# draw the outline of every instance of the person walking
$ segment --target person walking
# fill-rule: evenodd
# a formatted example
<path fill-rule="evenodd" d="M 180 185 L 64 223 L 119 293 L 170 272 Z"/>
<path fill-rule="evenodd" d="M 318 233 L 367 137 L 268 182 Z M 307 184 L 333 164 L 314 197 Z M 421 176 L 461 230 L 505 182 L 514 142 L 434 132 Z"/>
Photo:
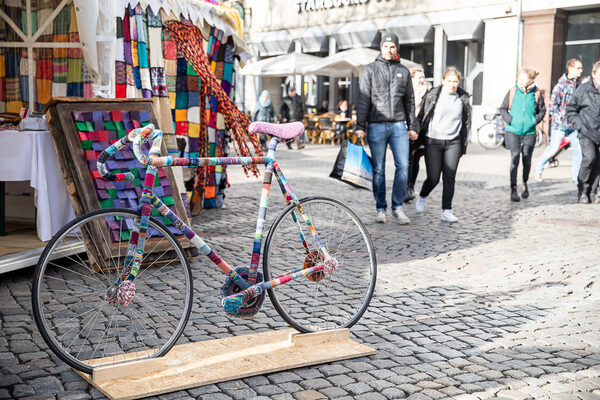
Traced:
<path fill-rule="evenodd" d="M 410 141 L 409 166 L 409 171 L 407 193 L 405 200 L 407 202 L 415 198 L 414 189 L 419 170 L 419 160 L 424 154 L 424 143 L 423 138 L 420 134 L 419 139 Z M 415 102 L 415 115 L 419 114 L 421 108 L 421 104 L 423 99 L 431 87 L 425 80 L 424 68 L 420 65 L 410 68 L 411 78 L 413 87 Z"/>
<path fill-rule="evenodd" d="M 454 67 L 448 67 L 442 75 L 442 84 L 432 89 L 425 97 L 418 117 L 421 127 L 419 135 L 425 144 L 425 160 L 427 177 L 422 187 L 415 205 L 418 213 L 424 212 L 426 198 L 437 185 L 442 174 L 443 178 L 442 206 L 441 221 L 453 223 L 458 221 L 452 210 L 452 203 L 455 187 L 455 180 L 459 159 L 466 151 L 471 122 L 471 108 L 468 93 L 459 87 L 461 73 Z"/>
<path fill-rule="evenodd" d="M 534 80 L 540 74 L 534 68 L 523 67 L 518 71 L 517 84 L 508 91 L 499 110 L 502 117 L 507 124 L 505 131 L 505 143 L 511 154 L 510 178 L 511 196 L 511 201 L 518 202 L 520 198 L 517 188 L 517 172 L 520 158 L 522 157 L 523 169 L 522 173 L 523 189 L 521 196 L 525 199 L 529 197 L 528 187 L 527 183 L 531 168 L 531 161 L 536 138 L 536 125 L 543 120 L 546 110 L 543 97 Z"/>
<path fill-rule="evenodd" d="M 586 204 L 592 201 L 591 196 L 593 188 L 600 172 L 600 60 L 593 64 L 591 79 L 587 82 L 581 85 L 575 92 L 566 107 L 567 122 L 573 125 L 573 128 L 577 130 L 582 152 L 582 160 L 578 178 L 578 202 Z"/>
<path fill-rule="evenodd" d="M 288 96 L 284 97 L 280 109 L 281 118 L 283 123 L 302 121 L 304 117 L 304 106 L 301 97 L 296 93 L 296 89 L 291 85 L 288 90 Z M 304 148 L 304 134 L 298 137 L 297 147 L 299 151 Z M 292 149 L 292 146 L 290 142 L 286 142 L 287 148 Z"/>
<path fill-rule="evenodd" d="M 277 122 L 277 120 L 272 102 L 268 90 L 263 90 L 259 97 L 257 106 L 252 116 L 252 121 L 269 122 Z M 260 140 L 261 144 L 261 148 L 264 153 L 268 150 L 267 141 L 267 134 L 261 134 Z"/>
<path fill-rule="evenodd" d="M 395 34 L 386 32 L 382 36 L 380 52 L 375 61 L 369 64 L 362 73 L 359 82 L 359 97 L 357 109 L 357 127 L 355 134 L 359 140 L 366 134 L 367 142 L 371 151 L 373 170 L 373 192 L 377 208 L 376 222 L 386 223 L 386 211 L 387 207 L 386 196 L 385 171 L 386 151 L 389 144 L 393 155 L 395 168 L 391 200 L 392 215 L 399 224 L 409 224 L 410 220 L 403 211 L 402 206 L 406 195 L 408 174 L 409 139 L 417 139 L 418 124 L 414 112 L 415 107 L 412 83 L 408 68 L 401 64 L 398 54 L 398 38 Z"/>
<path fill-rule="evenodd" d="M 580 144 L 577 135 L 577 131 L 567 122 L 566 115 L 566 107 L 575 91 L 580 84 L 579 79 L 583 70 L 582 62 L 576 58 L 568 60 L 566 66 L 567 72 L 563 74 L 552 90 L 549 112 L 551 119 L 551 130 L 550 143 L 539 159 L 535 171 L 535 179 L 540 183 L 543 179 L 542 174 L 548 160 L 557 153 L 561 142 L 566 135 L 569 139 L 572 150 L 572 164 L 571 169 L 573 182 L 577 182 L 582 157 Z"/>

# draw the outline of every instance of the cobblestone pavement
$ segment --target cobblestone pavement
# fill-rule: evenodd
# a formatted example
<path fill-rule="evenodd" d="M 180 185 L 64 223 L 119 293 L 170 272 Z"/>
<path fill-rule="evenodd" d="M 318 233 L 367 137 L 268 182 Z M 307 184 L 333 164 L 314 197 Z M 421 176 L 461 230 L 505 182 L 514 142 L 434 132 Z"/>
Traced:
<path fill-rule="evenodd" d="M 569 181 L 568 163 L 546 173 L 550 180 L 530 184 L 531 198 L 511 204 L 508 189 L 508 154 L 501 150 L 486 152 L 471 146 L 470 153 L 460 163 L 454 206 L 459 222 L 451 225 L 440 222 L 441 184 L 427 201 L 425 214 L 416 215 L 412 204 L 406 207 L 411 225 L 375 224 L 374 203 L 370 192 L 356 189 L 327 177 L 337 150 L 333 147 L 311 146 L 301 152 L 282 150 L 278 156 L 284 172 L 300 196 L 319 193 L 341 198 L 363 217 L 378 249 L 378 287 L 367 313 L 352 330 L 355 339 L 378 349 L 377 355 L 220 383 L 158 396 L 162 399 L 200 398 L 205 399 L 318 399 L 322 398 L 385 399 L 407 398 L 416 399 L 600 399 L 600 245 L 600 205 L 576 205 L 574 185 Z M 46 399 L 53 398 L 73 400 L 104 397 L 48 351 L 32 320 L 30 301 L 31 268 L 0 276 L 0 398 Z M 194 221 L 194 227 L 208 238 L 211 245 L 234 265 L 245 265 L 249 262 L 260 183 L 230 168 L 232 187 L 228 190 L 225 209 L 203 211 Z M 203 340 L 286 327 L 268 302 L 254 320 L 230 320 L 216 303 L 220 280 L 211 280 L 211 263 L 199 258 L 193 264 L 197 300 L 182 342 Z M 268 221 L 273 221 L 284 200 L 274 191 Z"/>

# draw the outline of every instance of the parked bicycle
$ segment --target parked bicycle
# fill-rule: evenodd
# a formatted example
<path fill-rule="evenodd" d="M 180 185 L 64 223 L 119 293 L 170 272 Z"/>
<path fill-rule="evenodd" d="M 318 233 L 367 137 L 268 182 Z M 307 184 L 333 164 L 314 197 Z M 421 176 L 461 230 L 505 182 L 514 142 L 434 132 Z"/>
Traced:
<path fill-rule="evenodd" d="M 490 150 L 496 149 L 503 145 L 504 141 L 505 123 L 498 112 L 494 113 L 490 113 L 484 114 L 484 120 L 487 121 L 477 129 L 477 139 L 480 145 L 484 148 Z M 539 124 L 536 128 L 536 136 L 535 147 L 539 147 L 544 141 L 544 132 Z"/>
<path fill-rule="evenodd" d="M 277 145 L 301 135 L 304 129 L 302 122 L 278 125 L 256 122 L 249 127 L 251 133 L 272 135 L 266 157 L 173 158 L 160 156 L 162 133 L 151 125 L 137 129 L 102 152 L 97 161 L 98 170 L 107 180 L 133 180 L 131 172 L 114 174 L 106 170 L 106 160 L 131 142 L 136 158 L 147 167 L 139 210 L 112 208 L 93 211 L 80 216 L 62 228 L 47 245 L 39 260 L 34 275 L 32 293 L 33 315 L 42 336 L 52 351 L 71 367 L 90 374 L 95 367 L 165 355 L 179 339 L 189 319 L 193 302 L 193 284 L 190 264 L 181 244 L 159 219 L 150 217 L 152 207 L 171 222 L 202 254 L 207 256 L 227 277 L 220 289 L 221 303 L 228 315 L 249 319 L 258 312 L 267 292 L 276 311 L 292 327 L 301 332 L 308 332 L 354 326 L 366 310 L 374 291 L 376 279 L 376 256 L 371 238 L 363 222 L 347 205 L 333 198 L 316 196 L 298 199 L 275 158 Z M 251 259 L 248 266 L 232 267 L 160 200 L 152 191 L 159 167 L 179 166 L 198 167 L 213 165 L 244 165 L 263 164 L 265 168 Z M 263 234 L 272 179 L 274 174 L 287 204 L 271 225 L 263 247 Z M 88 256 L 61 254 L 61 246 L 74 240 L 85 243 Z M 149 156 L 143 153 L 141 145 L 152 140 Z M 146 238 L 158 238 L 149 250 L 145 248 Z M 262 249 L 262 274 L 258 269 Z M 127 250 L 122 252 L 120 247 L 128 242 Z M 109 254 L 105 260 L 99 254 Z"/>

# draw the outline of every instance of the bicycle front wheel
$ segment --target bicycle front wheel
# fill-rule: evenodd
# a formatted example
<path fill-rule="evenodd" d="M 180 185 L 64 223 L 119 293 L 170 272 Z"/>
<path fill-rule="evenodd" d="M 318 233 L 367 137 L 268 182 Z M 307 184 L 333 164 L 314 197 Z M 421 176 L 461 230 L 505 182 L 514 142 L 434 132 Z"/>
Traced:
<path fill-rule="evenodd" d="M 376 257 L 371 238 L 363 222 L 349 207 L 337 200 L 325 197 L 311 197 L 300 200 L 302 207 L 318 234 L 328 253 L 339 261 L 336 272 L 326 275 L 320 272 L 293 280 L 268 291 L 269 296 L 278 314 L 291 326 L 301 332 L 308 332 L 351 327 L 359 320 L 366 310 L 373 295 L 376 282 Z M 294 204 L 290 204 L 276 219 L 268 234 L 264 247 L 263 269 L 265 280 L 287 274 L 291 270 L 311 267 L 323 261 L 324 257 Z M 302 245 L 299 228 L 306 241 L 306 248 Z M 294 218 L 298 219 L 299 224 L 295 223 Z"/>
<path fill-rule="evenodd" d="M 33 315 L 41 335 L 54 353 L 69 366 L 86 373 L 92 373 L 93 367 L 162 356 L 170 350 L 183 332 L 191 311 L 193 296 L 192 275 L 186 255 L 173 233 L 157 220 L 150 218 L 142 264 L 135 280 L 135 293 L 132 301 L 124 307 L 110 293 L 115 293 L 118 276 L 123 274 L 129 237 L 141 213 L 126 209 L 103 209 L 84 214 L 63 227 L 47 245 L 38 262 L 33 279 L 32 296 Z M 78 247 L 83 253 L 64 253 L 69 246 Z"/>
<path fill-rule="evenodd" d="M 497 129 L 496 124 L 492 122 L 488 122 L 480 127 L 477 131 L 477 138 L 479 143 L 482 147 L 486 149 L 491 150 L 499 148 L 502 144 L 504 140 L 502 136 L 497 134 Z"/>

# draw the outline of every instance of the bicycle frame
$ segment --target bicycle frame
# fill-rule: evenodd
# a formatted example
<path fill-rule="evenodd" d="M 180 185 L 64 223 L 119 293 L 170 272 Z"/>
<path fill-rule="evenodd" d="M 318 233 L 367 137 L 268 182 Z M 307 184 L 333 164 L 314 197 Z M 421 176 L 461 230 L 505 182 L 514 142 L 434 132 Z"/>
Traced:
<path fill-rule="evenodd" d="M 230 278 L 243 290 L 239 292 L 221 300 L 226 309 L 236 312 L 242 302 L 247 302 L 267 290 L 299 278 L 321 271 L 328 273 L 334 272 L 337 266 L 336 260 L 331 257 L 325 248 L 315 228 L 304 211 L 294 191 L 282 172 L 275 158 L 276 147 L 280 141 L 276 136 L 271 139 L 266 157 L 232 157 L 186 158 L 156 157 L 162 138 L 162 131 L 152 131 L 161 133 L 155 136 L 147 135 L 148 139 L 154 139 L 149 158 L 141 150 L 141 141 L 134 141 L 134 152 L 139 161 L 147 166 L 139 209 L 142 218 L 135 220 L 134 228 L 129 243 L 123 272 L 114 284 L 118 286 L 125 280 L 134 281 L 141 265 L 151 209 L 155 208 L 160 214 L 168 219 L 206 256 L 226 275 Z M 159 167 L 179 166 L 192 167 L 223 165 L 251 165 L 262 164 L 266 166 L 264 175 L 249 272 L 247 281 L 242 277 L 203 240 L 158 198 L 152 190 Z M 296 268 L 287 273 L 264 282 L 256 283 L 258 267 L 261 251 L 273 173 L 278 182 L 286 204 L 294 203 L 324 257 L 324 262 L 309 268 Z M 300 221 L 294 210 L 291 216 L 298 229 L 299 238 L 308 255 L 310 251 Z M 108 157 L 104 157 L 104 161 L 131 140 L 126 137 L 106 150 Z M 111 175 L 118 180 L 127 179 L 126 173 L 119 176 Z M 105 175 L 111 176 L 110 172 Z"/>

